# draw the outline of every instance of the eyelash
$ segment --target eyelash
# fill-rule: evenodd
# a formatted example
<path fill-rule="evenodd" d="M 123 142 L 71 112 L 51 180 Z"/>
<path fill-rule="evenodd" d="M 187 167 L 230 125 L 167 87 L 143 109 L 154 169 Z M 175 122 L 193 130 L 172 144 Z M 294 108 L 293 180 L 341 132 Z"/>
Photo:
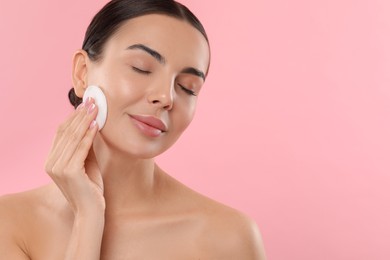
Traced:
<path fill-rule="evenodd" d="M 190 95 L 195 96 L 196 96 L 195 92 L 185 87 L 180 84 L 177 85 L 185 92 Z M 152 73 L 149 71 L 142 70 L 138 68 L 133 66 L 132 69 L 137 72 L 143 74 L 148 75 Z"/>
<path fill-rule="evenodd" d="M 148 75 L 152 72 L 148 71 L 142 70 L 138 68 L 133 66 L 133 68 L 132 66 L 133 70 L 139 73 Z"/>
<path fill-rule="evenodd" d="M 186 92 L 188 94 L 194 96 L 196 96 L 195 92 L 179 84 L 177 85 L 180 86 L 182 90 Z"/>

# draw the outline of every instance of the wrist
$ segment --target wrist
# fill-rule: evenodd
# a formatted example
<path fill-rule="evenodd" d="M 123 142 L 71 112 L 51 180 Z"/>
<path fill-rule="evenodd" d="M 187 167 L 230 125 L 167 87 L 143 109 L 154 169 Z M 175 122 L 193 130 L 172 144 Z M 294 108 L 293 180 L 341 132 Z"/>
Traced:
<path fill-rule="evenodd" d="M 103 222 L 104 224 L 105 216 L 105 210 L 99 209 L 87 209 L 83 210 L 79 210 L 75 212 L 75 221 L 82 222 L 91 223 L 95 223 Z"/>

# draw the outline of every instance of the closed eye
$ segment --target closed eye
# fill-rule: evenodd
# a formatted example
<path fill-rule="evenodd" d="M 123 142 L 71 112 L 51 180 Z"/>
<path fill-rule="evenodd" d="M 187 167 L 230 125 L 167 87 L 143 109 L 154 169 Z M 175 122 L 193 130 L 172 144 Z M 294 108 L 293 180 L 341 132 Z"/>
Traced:
<path fill-rule="evenodd" d="M 132 69 L 137 72 L 142 74 L 146 74 L 147 75 L 151 73 L 150 71 L 146 71 L 133 66 L 132 65 Z"/>
<path fill-rule="evenodd" d="M 185 87 L 180 84 L 178 84 L 182 90 L 186 92 L 187 94 L 191 95 L 196 96 L 195 92 Z"/>

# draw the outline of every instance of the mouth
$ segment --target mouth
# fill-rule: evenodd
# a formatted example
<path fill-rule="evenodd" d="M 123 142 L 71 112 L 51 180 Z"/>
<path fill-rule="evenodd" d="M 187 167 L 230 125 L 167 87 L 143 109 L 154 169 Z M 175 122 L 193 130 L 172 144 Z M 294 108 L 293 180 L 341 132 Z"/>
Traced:
<path fill-rule="evenodd" d="M 158 137 L 159 136 L 167 131 L 167 127 L 163 121 L 157 118 L 152 116 L 134 115 L 129 115 L 133 122 L 139 130 L 143 133 L 148 136 L 154 137 Z"/>

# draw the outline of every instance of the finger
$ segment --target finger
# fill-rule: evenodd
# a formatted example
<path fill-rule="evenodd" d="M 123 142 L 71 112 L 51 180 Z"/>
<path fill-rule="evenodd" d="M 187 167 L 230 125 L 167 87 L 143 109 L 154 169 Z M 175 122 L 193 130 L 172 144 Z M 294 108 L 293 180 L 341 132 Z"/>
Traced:
<path fill-rule="evenodd" d="M 86 160 L 90 151 L 91 149 L 92 151 L 92 146 L 94 138 L 95 137 L 98 130 L 98 127 L 96 123 L 92 128 L 88 128 L 88 129 L 85 135 L 76 148 L 69 161 L 69 166 L 71 167 L 75 167 L 76 170 L 79 166 L 80 167 L 86 168 L 85 163 L 86 165 Z"/>
<path fill-rule="evenodd" d="M 85 190 L 88 178 L 86 174 L 80 174 L 81 172 L 85 172 L 84 162 L 73 162 L 70 159 L 65 165 L 62 157 L 53 168 L 59 169 L 57 173 L 53 174 L 52 178 L 67 199 L 68 201 L 72 201 L 71 196 L 72 190 Z M 92 143 L 93 143 L 93 139 L 96 134 L 98 130 L 97 123 L 93 128 L 89 129 L 86 134 L 81 143 L 86 143 L 87 146 L 91 147 Z M 79 156 L 77 152 L 75 156 Z M 87 139 L 87 141 L 84 140 Z"/>
<path fill-rule="evenodd" d="M 76 118 L 80 118 L 82 114 L 82 113 L 81 109 L 84 108 L 85 104 L 86 103 L 81 103 L 74 112 L 72 112 L 58 128 L 57 131 L 57 133 L 53 142 L 52 147 L 55 147 L 60 139 L 62 135 L 65 131 L 72 123 Z"/>
<path fill-rule="evenodd" d="M 96 105 L 92 104 L 87 113 L 80 123 L 78 125 L 77 129 L 74 130 L 69 132 L 69 136 L 64 138 L 65 141 L 66 139 L 66 143 L 65 147 L 62 152 L 61 157 L 66 163 L 69 160 L 73 157 L 76 150 L 82 140 L 88 132 L 89 129 L 93 121 L 96 125 L 96 121 L 94 121 L 94 117 L 95 119 L 97 114 L 97 109 Z M 79 165 L 83 167 L 84 164 Z"/>
<path fill-rule="evenodd" d="M 77 111 L 76 109 L 76 114 L 79 114 L 73 119 L 75 120 L 70 121 L 68 125 L 66 127 L 63 133 L 63 138 L 61 138 L 61 142 L 66 144 L 70 136 L 71 138 L 73 134 L 79 126 L 80 124 L 87 114 L 88 107 L 93 101 L 94 100 L 86 102 L 82 107 L 80 107 Z"/>
<path fill-rule="evenodd" d="M 81 104 L 77 109 L 77 110 L 69 115 L 66 119 L 57 129 L 57 131 L 55 137 L 53 141 L 48 155 L 45 164 L 45 168 L 47 172 L 51 171 L 51 169 L 61 153 L 63 152 L 60 150 L 64 148 L 59 144 L 64 137 L 66 131 L 69 129 L 72 122 L 76 121 L 80 121 L 84 116 L 81 110 L 85 104 Z"/>
<path fill-rule="evenodd" d="M 56 165 L 56 169 L 60 171 L 67 163 L 69 161 L 70 155 L 66 157 L 63 156 L 65 151 L 68 149 L 68 144 L 71 142 L 78 142 L 82 137 L 86 133 L 82 133 L 74 134 L 77 130 L 78 126 L 84 122 L 89 121 L 88 117 L 87 108 L 85 107 L 80 107 L 74 114 L 73 116 L 70 116 L 70 120 L 68 120 L 60 126 L 59 132 L 57 134 L 57 141 L 50 154 L 48 160 L 49 162 L 47 166 L 47 170 L 53 173 L 50 169 L 54 168 Z M 70 153 L 74 153 L 74 147 L 72 152 Z M 89 105 L 87 103 L 85 106 Z"/>
<path fill-rule="evenodd" d="M 92 146 L 89 151 L 87 156 L 85 160 L 85 167 L 86 173 L 89 179 L 93 182 L 100 188 L 103 193 L 104 190 L 104 186 L 102 177 L 101 172 L 97 163 L 96 156 L 95 157 L 93 146 Z"/>

